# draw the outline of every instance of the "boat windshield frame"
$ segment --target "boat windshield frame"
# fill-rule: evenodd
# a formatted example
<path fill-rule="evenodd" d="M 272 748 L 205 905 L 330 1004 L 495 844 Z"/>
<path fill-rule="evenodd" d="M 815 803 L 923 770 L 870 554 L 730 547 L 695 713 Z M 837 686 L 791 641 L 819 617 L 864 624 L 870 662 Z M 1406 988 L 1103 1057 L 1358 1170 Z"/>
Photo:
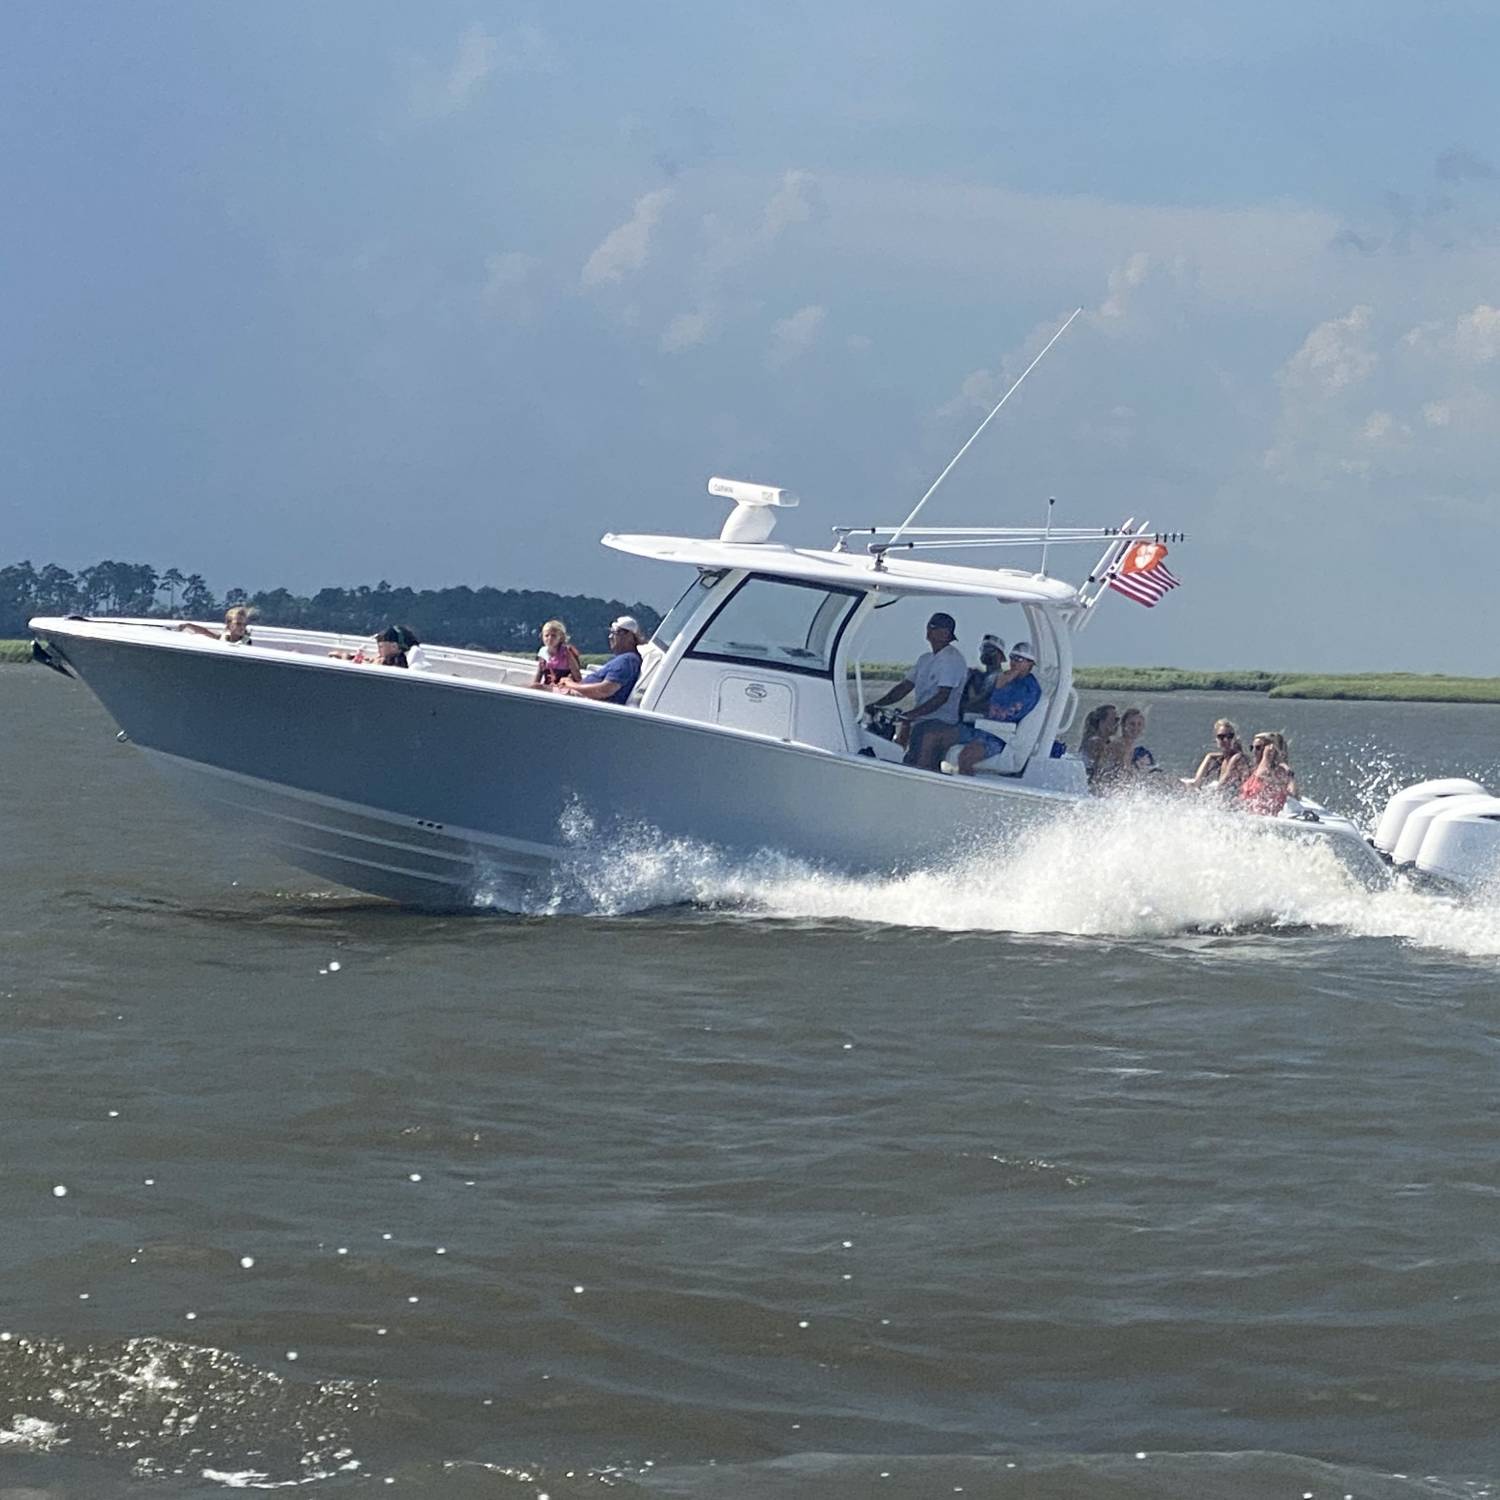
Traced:
<path fill-rule="evenodd" d="M 687 629 L 702 610 L 713 592 L 723 580 L 728 570 L 700 567 L 695 577 L 663 617 L 650 638 L 650 643 L 664 653 L 669 651 L 683 631 Z"/>
<path fill-rule="evenodd" d="M 726 663 L 755 668 L 762 672 L 775 671 L 832 681 L 838 666 L 842 644 L 852 622 L 857 616 L 870 589 L 858 585 L 789 577 L 774 570 L 746 572 L 714 607 L 706 613 L 680 659 Z M 750 586 L 766 584 L 802 590 L 821 596 L 824 601 L 837 597 L 846 600 L 845 605 L 826 641 L 819 664 L 812 665 L 782 656 L 741 654 L 730 651 L 701 649 L 704 638 Z M 815 623 L 825 606 L 821 604 L 812 613 L 809 623 Z"/>

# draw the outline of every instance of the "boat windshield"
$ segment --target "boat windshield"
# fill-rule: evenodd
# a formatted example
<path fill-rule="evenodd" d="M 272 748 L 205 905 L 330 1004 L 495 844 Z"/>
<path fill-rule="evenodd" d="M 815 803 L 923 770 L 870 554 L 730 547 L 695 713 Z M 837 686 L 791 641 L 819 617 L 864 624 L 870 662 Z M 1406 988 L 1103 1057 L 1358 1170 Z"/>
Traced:
<path fill-rule="evenodd" d="M 669 650 L 684 627 L 697 611 L 706 597 L 724 576 L 722 571 L 707 569 L 700 570 L 693 582 L 661 621 L 652 637 L 652 644 L 664 652 Z"/>
<path fill-rule="evenodd" d="M 816 675 L 829 675 L 841 632 L 862 596 L 861 591 L 752 575 L 741 583 L 705 627 L 688 654 L 693 657 L 761 665 Z"/>

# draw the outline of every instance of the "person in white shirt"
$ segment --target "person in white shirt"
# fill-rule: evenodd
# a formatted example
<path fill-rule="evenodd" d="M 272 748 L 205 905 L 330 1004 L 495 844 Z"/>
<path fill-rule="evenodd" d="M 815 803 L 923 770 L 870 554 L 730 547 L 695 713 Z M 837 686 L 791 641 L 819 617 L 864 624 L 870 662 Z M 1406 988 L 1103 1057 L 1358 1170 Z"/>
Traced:
<path fill-rule="evenodd" d="M 872 709 L 884 707 L 899 701 L 910 693 L 915 696 L 914 706 L 899 716 L 909 729 L 904 764 L 916 766 L 924 764 L 923 741 L 930 732 L 958 724 L 962 691 L 968 669 L 963 653 L 955 644 L 956 622 L 949 613 L 938 611 L 930 617 L 926 629 L 929 651 L 919 658 L 908 675 L 881 698 L 867 705 Z"/>

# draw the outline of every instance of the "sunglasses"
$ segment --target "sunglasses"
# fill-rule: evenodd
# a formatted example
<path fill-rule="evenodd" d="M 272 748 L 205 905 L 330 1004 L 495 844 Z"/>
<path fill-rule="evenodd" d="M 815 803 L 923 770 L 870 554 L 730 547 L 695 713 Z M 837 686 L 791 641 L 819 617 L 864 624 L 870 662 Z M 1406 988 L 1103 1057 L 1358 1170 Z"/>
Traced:
<path fill-rule="evenodd" d="M 1232 733 L 1219 732 L 1214 737 L 1219 740 L 1233 740 L 1236 736 Z"/>

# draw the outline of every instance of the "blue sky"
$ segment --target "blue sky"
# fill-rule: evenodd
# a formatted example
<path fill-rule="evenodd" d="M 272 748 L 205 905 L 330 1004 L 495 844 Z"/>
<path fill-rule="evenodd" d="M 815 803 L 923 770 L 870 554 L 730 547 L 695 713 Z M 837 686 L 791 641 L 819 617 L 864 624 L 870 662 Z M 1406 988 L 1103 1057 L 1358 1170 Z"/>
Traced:
<path fill-rule="evenodd" d="M 1116 600 L 1084 641 L 1093 661 L 1499 672 L 1500 607 L 1490 574 L 1500 486 L 1500 11 L 1488 3 L 1264 5 L 1252 10 L 1074 0 L 1037 6 L 523 6 L 361 3 L 122 6 L 13 2 L 0 11 L 0 183 L 8 230 L 0 244 L 0 491 L 7 559 L 82 565 L 107 556 L 203 571 L 217 588 L 374 582 L 548 587 L 670 602 L 677 573 L 598 548 L 603 530 L 716 531 L 723 510 L 702 489 L 711 472 L 785 485 L 804 496 L 778 535 L 816 544 L 832 525 L 899 519 L 1068 310 L 1086 311 L 928 508 L 931 523 L 1039 521 L 1048 494 L 1071 525 L 1143 514 L 1191 535 L 1172 557 L 1186 585 L 1152 612 Z"/>

